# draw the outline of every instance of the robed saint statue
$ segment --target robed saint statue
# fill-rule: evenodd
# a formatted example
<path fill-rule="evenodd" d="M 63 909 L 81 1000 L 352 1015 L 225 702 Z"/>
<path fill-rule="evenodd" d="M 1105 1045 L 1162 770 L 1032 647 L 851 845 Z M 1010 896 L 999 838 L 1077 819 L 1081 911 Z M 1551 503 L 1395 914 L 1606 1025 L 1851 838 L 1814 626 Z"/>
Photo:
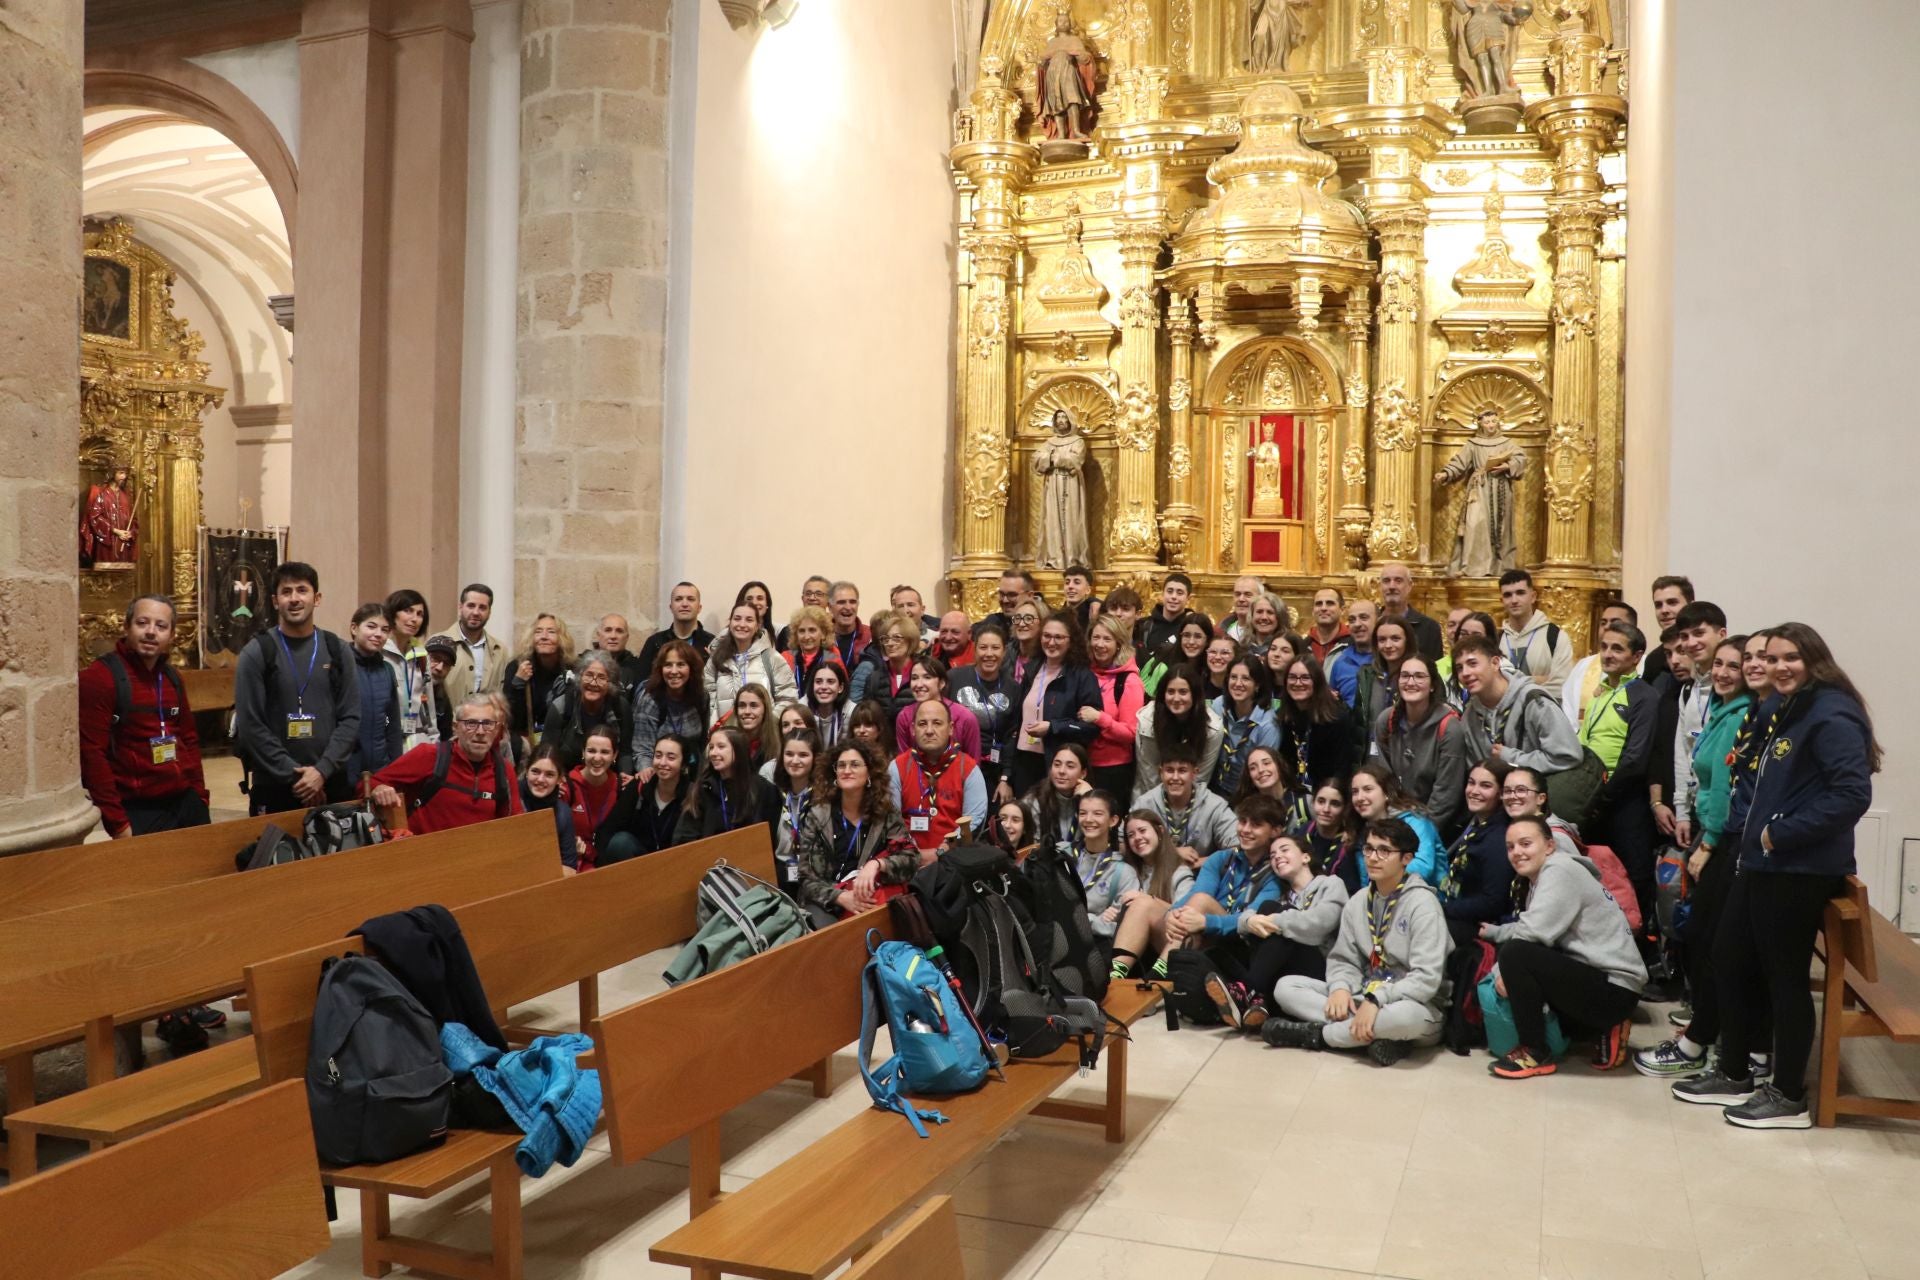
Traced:
<path fill-rule="evenodd" d="M 1443 486 L 1465 481 L 1467 487 L 1454 550 L 1447 572 L 1449 576 L 1492 577 L 1518 566 L 1514 486 L 1525 470 L 1527 458 L 1503 430 L 1498 414 L 1489 408 L 1477 414 L 1475 434 L 1468 439 L 1435 477 Z"/>

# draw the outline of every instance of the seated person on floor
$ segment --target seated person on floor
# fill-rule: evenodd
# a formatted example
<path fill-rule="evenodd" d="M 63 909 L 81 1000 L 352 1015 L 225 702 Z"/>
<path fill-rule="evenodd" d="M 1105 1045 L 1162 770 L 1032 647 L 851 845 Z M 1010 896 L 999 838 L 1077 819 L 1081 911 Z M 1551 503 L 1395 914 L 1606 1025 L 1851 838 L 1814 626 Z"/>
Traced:
<path fill-rule="evenodd" d="M 1078 799 L 1079 835 L 1075 843 L 1076 870 L 1086 890 L 1087 909 L 1093 933 L 1107 943 L 1113 940 L 1122 911 L 1121 900 L 1141 887 L 1138 874 L 1120 844 L 1118 805 L 1110 793 L 1097 789 L 1082 793 Z"/>
<path fill-rule="evenodd" d="M 1298 837 L 1280 834 L 1271 841 L 1269 859 L 1272 876 L 1263 900 L 1240 920 L 1240 933 L 1252 940 L 1241 1026 L 1247 1030 L 1257 1030 L 1272 1008 L 1276 984 L 1285 977 L 1299 976 L 1317 979 L 1325 977 L 1326 958 L 1337 936 L 1341 915 L 1350 897 L 1347 887 L 1337 876 L 1315 872 L 1309 852 Z"/>
<path fill-rule="evenodd" d="M 1118 897 L 1120 911 L 1113 940 L 1112 978 L 1125 980 L 1143 955 L 1166 952 L 1165 918 L 1173 902 L 1181 899 L 1190 889 L 1197 874 L 1178 849 L 1159 812 L 1137 807 L 1124 823 L 1125 854 L 1139 881 L 1139 887 Z"/>
<path fill-rule="evenodd" d="M 1490 1065 L 1491 1075 L 1514 1080 L 1557 1071 L 1547 1045 L 1546 1018 L 1551 1009 L 1571 1035 L 1589 1034 L 1596 1038 L 1592 1065 L 1606 1071 L 1625 1063 L 1633 1012 L 1648 976 L 1624 913 L 1601 883 L 1598 871 L 1588 859 L 1558 851 L 1547 823 L 1535 816 L 1513 819 L 1506 834 L 1510 865 L 1525 884 L 1525 903 L 1516 922 L 1481 926 L 1481 936 L 1499 947 L 1494 986 L 1509 1002 L 1519 1042 L 1513 1050 Z"/>
<path fill-rule="evenodd" d="M 1270 846 L 1284 826 L 1285 815 L 1277 800 L 1258 794 L 1242 802 L 1237 812 L 1237 845 L 1214 852 L 1202 865 L 1191 888 L 1174 904 L 1165 921 L 1168 951 L 1184 946 L 1202 946 L 1228 982 L 1245 982 L 1253 940 L 1241 932 L 1241 922 L 1256 904 L 1271 895 Z M 1239 1011 L 1232 1000 L 1221 1000 L 1223 992 L 1215 996 L 1229 1025 L 1239 1026 Z M 1165 953 L 1154 972 L 1164 973 Z"/>
<path fill-rule="evenodd" d="M 1196 758 L 1184 749 L 1169 749 L 1156 768 L 1160 784 L 1136 796 L 1133 807 L 1153 813 L 1164 823 L 1178 856 L 1196 872 L 1209 854 L 1231 846 L 1238 833 L 1232 805 L 1217 794 L 1201 786 Z"/>
<path fill-rule="evenodd" d="M 1374 820 L 1367 829 L 1365 853 L 1369 884 L 1347 903 L 1323 980 L 1299 976 L 1283 978 L 1275 989 L 1276 1012 L 1266 1020 L 1261 1033 L 1269 1045 L 1306 1048 L 1365 1049 L 1376 1064 L 1389 1066 L 1403 1059 L 1413 1046 L 1436 1044 L 1442 1032 L 1447 994 L 1445 966 L 1452 945 L 1437 892 L 1408 868 L 1419 851 L 1420 838 L 1406 822 L 1390 818 Z"/>

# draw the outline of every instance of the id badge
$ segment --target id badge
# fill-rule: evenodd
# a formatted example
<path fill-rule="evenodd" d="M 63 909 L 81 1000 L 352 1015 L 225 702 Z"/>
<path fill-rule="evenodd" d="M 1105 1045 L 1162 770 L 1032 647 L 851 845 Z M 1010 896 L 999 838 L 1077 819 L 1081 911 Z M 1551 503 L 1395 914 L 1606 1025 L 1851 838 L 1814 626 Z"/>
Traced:
<path fill-rule="evenodd" d="M 923 833 L 930 830 L 930 818 L 924 814 L 914 814 L 909 817 L 909 828 L 912 833 Z"/>
<path fill-rule="evenodd" d="M 988 753 L 988 762 L 998 764 L 1001 759 L 1001 749 L 997 746 L 990 749 Z"/>
<path fill-rule="evenodd" d="M 177 739 L 171 735 L 153 737 L 149 740 L 152 763 L 157 765 L 171 763 L 177 759 Z"/>
<path fill-rule="evenodd" d="M 314 736 L 315 717 L 309 715 L 289 714 L 287 718 L 287 737 L 291 740 L 311 740 Z"/>

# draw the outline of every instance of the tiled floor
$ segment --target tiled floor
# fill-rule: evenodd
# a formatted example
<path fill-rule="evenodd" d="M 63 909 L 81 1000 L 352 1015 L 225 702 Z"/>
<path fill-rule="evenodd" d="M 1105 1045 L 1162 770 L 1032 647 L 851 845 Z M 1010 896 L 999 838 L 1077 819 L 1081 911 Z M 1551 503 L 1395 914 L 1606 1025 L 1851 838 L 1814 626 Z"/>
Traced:
<path fill-rule="evenodd" d="M 1362 1275 L 1473 1280 L 1654 1280 L 1920 1276 L 1920 1125 L 1848 1119 L 1832 1131 L 1754 1133 L 1725 1126 L 1717 1111 L 1672 1102 L 1663 1084 L 1625 1070 L 1601 1076 L 1578 1064 L 1551 1078 L 1511 1083 L 1488 1078 L 1483 1055 L 1462 1059 L 1435 1050 L 1387 1071 L 1353 1057 L 1278 1050 L 1216 1030 L 1170 1031 L 1153 1019 L 1135 1028 L 1131 1141 L 1110 1147 L 1089 1127 L 1033 1119 L 1018 1127 L 953 1187 L 970 1276 L 1054 1280 L 1340 1280 Z M 614 1167 L 602 1136 L 572 1170 L 557 1170 L 525 1189 L 528 1277 L 687 1275 L 647 1262 L 647 1246 L 685 1220 L 684 1143 L 627 1168 Z M 731 1114 L 725 1124 L 723 1186 L 736 1187 L 786 1159 L 866 1105 L 849 1053 L 840 1054 L 835 1096 L 817 1103 L 798 1085 L 783 1086 Z M 488 1220 L 477 1187 L 427 1203 L 395 1201 L 397 1227 L 467 1247 L 485 1248 Z M 1872 1090 L 1920 1097 L 1920 1050 L 1856 1041 L 1846 1048 L 1849 1078 Z M 291 1275 L 347 1279 L 359 1275 L 357 1203 L 343 1195 L 332 1250 Z M 628 965 L 602 983 L 606 1008 L 658 991 L 664 954 Z M 210 769 L 217 809 L 239 804 L 225 761 Z M 1664 1034 L 1664 1011 L 1642 1010 L 1637 1044 Z M 573 1015 L 570 994 L 542 1003 L 556 1021 Z"/>

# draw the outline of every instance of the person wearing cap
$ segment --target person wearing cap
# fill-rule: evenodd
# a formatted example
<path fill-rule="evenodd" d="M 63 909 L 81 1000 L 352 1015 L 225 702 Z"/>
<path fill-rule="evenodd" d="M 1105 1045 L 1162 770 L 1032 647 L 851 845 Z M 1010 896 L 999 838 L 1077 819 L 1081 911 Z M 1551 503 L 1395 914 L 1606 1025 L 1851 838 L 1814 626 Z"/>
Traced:
<path fill-rule="evenodd" d="M 452 710 L 446 685 L 448 676 L 455 664 L 458 653 L 458 645 L 452 637 L 447 635 L 436 635 L 428 640 L 425 646 L 429 662 L 436 713 L 436 720 L 442 740 L 452 740 L 451 716 Z"/>

